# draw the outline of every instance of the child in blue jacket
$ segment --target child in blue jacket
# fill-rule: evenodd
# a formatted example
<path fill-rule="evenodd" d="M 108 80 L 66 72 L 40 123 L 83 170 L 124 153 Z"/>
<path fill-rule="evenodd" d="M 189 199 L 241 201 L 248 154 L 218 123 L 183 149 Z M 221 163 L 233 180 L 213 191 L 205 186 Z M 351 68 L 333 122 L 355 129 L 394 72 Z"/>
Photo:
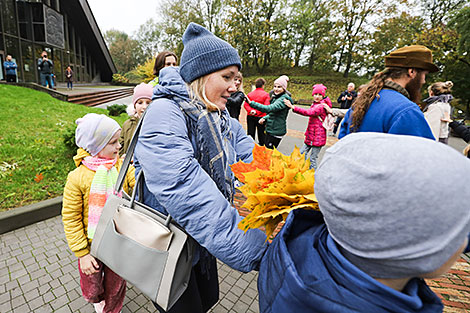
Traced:
<path fill-rule="evenodd" d="M 467 207 L 470 200 L 470 185 L 454 183 L 470 175 L 470 162 L 458 152 L 447 146 L 421 137 L 376 133 L 356 133 L 347 136 L 327 151 L 315 174 L 315 193 L 318 199 L 320 211 L 295 210 L 289 216 L 285 225 L 268 249 L 261 263 L 258 283 L 260 308 L 262 312 L 443 312 L 442 302 L 427 285 L 424 278 L 435 278 L 447 272 L 464 250 L 468 250 L 468 238 L 470 231 L 470 212 Z"/>

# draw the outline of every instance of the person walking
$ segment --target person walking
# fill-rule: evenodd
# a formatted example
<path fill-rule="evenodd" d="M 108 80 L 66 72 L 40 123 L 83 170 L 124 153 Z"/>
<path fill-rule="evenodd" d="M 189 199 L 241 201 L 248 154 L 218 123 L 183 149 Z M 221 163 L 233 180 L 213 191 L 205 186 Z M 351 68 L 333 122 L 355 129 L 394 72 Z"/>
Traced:
<path fill-rule="evenodd" d="M 16 82 L 17 80 L 17 64 L 12 60 L 12 56 L 11 55 L 7 55 L 6 60 L 3 65 L 4 65 L 6 76 L 6 81 L 9 82 Z"/>
<path fill-rule="evenodd" d="M 230 96 L 227 100 L 227 102 L 226 107 L 231 117 L 236 118 L 234 119 L 239 120 L 239 117 L 240 113 L 242 104 L 245 102 L 245 96 L 243 88 L 243 76 L 241 72 L 239 72 L 235 77 L 235 83 L 236 91 L 230 95 Z"/>
<path fill-rule="evenodd" d="M 426 105 L 424 109 L 424 115 L 431 129 L 435 139 L 445 144 L 448 144 L 449 130 L 449 124 L 451 121 L 450 117 L 451 107 L 449 103 L 453 98 L 451 94 L 451 89 L 453 84 L 450 80 L 445 82 L 437 82 L 432 84 L 428 88 L 429 97 L 423 101 Z"/>
<path fill-rule="evenodd" d="M 251 136 L 255 140 L 256 132 L 258 135 L 258 144 L 263 147 L 265 143 L 265 124 L 259 123 L 260 119 L 267 115 L 264 113 L 251 107 L 248 102 L 244 102 L 244 107 L 247 112 L 247 134 Z M 257 78 L 255 81 L 255 85 L 256 89 L 247 94 L 247 97 L 253 101 L 265 105 L 270 105 L 270 97 L 268 93 L 264 90 L 266 83 L 265 78 Z"/>
<path fill-rule="evenodd" d="M 308 125 L 305 134 L 305 140 L 300 152 L 301 154 L 305 153 L 305 159 L 307 159 L 310 152 L 310 169 L 317 169 L 317 164 L 318 156 L 322 148 L 326 144 L 327 134 L 325 127 L 324 129 L 322 122 L 326 119 L 327 113 L 325 106 L 331 109 L 332 105 L 331 100 L 325 95 L 327 87 L 322 84 L 315 84 L 312 91 L 313 103 L 309 109 L 305 109 L 294 105 L 288 100 L 284 100 L 285 104 L 295 112 L 295 113 L 309 117 Z"/>
<path fill-rule="evenodd" d="M 356 98 L 357 97 L 357 93 L 355 90 L 355 84 L 351 82 L 348 85 L 346 90 L 341 93 L 337 100 L 338 104 L 340 104 L 340 109 L 349 109 Z M 333 131 L 333 134 L 336 134 L 338 128 L 342 120 L 342 117 L 337 117 Z"/>
<path fill-rule="evenodd" d="M 282 75 L 274 81 L 273 95 L 270 101 L 270 105 L 265 105 L 253 101 L 248 97 L 250 101 L 249 103 L 252 108 L 268 114 L 259 120 L 260 124 L 266 123 L 265 142 L 265 146 L 270 149 L 277 148 L 283 137 L 287 132 L 287 118 L 289 111 L 289 109 L 284 102 L 285 99 L 289 100 L 292 104 L 293 101 L 287 92 L 288 76 Z"/>
<path fill-rule="evenodd" d="M 143 172 L 144 179 L 142 203 L 162 213 L 170 215 L 197 243 L 193 259 L 193 266 L 187 288 L 180 298 L 168 312 L 189 313 L 207 312 L 219 299 L 219 291 L 216 258 L 238 271 L 247 272 L 257 269 L 266 248 L 266 236 L 259 230 L 241 231 L 237 225 L 243 219 L 233 205 L 234 179 L 230 166 L 238 161 L 251 162 L 254 142 L 244 131 L 240 123 L 231 118 L 226 109 L 227 98 L 236 90 L 234 80 L 241 67 L 241 62 L 237 52 L 229 43 L 215 36 L 205 28 L 195 23 L 190 23 L 184 33 L 182 40 L 184 46 L 180 61 L 180 67 L 166 67 L 160 70 L 159 84 L 154 87 L 153 101 L 146 111 L 134 155 L 134 164 L 138 173 Z"/>
<path fill-rule="evenodd" d="M 364 88 L 354 102 L 344 118 L 338 138 L 342 138 L 352 132 L 378 132 L 419 136 L 434 139 L 432 132 L 418 105 L 421 98 L 421 88 L 425 82 L 425 78 L 428 73 L 437 72 L 438 68 L 433 62 L 432 51 L 422 45 L 413 45 L 397 49 L 385 57 L 385 70 L 376 74 Z"/>
<path fill-rule="evenodd" d="M 65 71 L 65 75 L 67 84 L 67 89 L 73 90 L 73 73 L 74 75 L 72 68 L 71 70 L 71 66 L 68 66 Z"/>
<path fill-rule="evenodd" d="M 112 193 L 123 161 L 119 157 L 118 153 L 120 148 L 119 139 L 121 128 L 116 121 L 102 114 L 89 113 L 76 121 L 77 127 L 75 134 L 76 143 L 79 148 L 73 159 L 77 168 L 69 173 L 67 179 L 64 190 L 62 209 L 62 218 L 66 240 L 70 248 L 78 259 L 78 267 L 82 294 L 86 301 L 93 303 L 96 312 L 117 313 L 121 311 L 126 291 L 126 282 L 109 268 L 90 254 L 91 243 L 106 199 Z M 127 193 L 135 184 L 134 169 L 131 165 L 128 171 L 124 184 L 124 189 Z"/>
<path fill-rule="evenodd" d="M 48 59 L 48 55 L 46 51 L 43 51 L 40 58 L 39 57 L 37 62 L 38 66 L 38 69 L 40 77 L 40 81 L 41 85 L 45 87 L 48 86 L 52 89 L 53 88 L 53 84 L 51 75 L 53 71 L 53 63 L 52 61 Z"/>

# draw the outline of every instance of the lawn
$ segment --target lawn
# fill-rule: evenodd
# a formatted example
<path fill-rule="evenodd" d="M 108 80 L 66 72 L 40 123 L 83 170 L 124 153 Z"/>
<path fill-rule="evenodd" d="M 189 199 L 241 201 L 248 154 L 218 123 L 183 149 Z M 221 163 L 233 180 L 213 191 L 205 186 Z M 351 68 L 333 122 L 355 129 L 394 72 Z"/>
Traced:
<path fill-rule="evenodd" d="M 82 105 L 69 103 L 57 100 L 45 93 L 26 88 L 0 84 L 0 187 L 0 211 L 2 211 L 62 195 L 67 173 L 75 167 L 72 159 L 74 152 L 67 149 L 63 141 L 64 135 L 67 131 L 70 133 L 76 119 L 88 113 L 97 113 L 106 114 L 108 110 L 93 108 L 89 108 Z M 115 118 L 121 125 L 128 117 L 124 114 Z"/>

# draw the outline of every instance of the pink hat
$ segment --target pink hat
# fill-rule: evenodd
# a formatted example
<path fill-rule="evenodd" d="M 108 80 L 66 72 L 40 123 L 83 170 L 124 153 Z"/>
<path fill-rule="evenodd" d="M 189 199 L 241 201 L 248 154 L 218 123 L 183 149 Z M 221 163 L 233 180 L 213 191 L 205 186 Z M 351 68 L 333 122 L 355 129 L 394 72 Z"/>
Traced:
<path fill-rule="evenodd" d="M 274 81 L 274 84 L 278 84 L 285 90 L 287 90 L 287 84 L 289 80 L 289 77 L 285 75 L 282 75 Z"/>
<path fill-rule="evenodd" d="M 134 88 L 133 98 L 132 100 L 134 108 L 136 103 L 139 99 L 152 99 L 153 91 L 153 87 L 150 85 L 143 83 L 141 83 Z"/>
<path fill-rule="evenodd" d="M 312 96 L 316 94 L 321 94 L 324 98 L 326 91 L 327 87 L 322 84 L 316 84 L 313 86 L 312 95 Z"/>

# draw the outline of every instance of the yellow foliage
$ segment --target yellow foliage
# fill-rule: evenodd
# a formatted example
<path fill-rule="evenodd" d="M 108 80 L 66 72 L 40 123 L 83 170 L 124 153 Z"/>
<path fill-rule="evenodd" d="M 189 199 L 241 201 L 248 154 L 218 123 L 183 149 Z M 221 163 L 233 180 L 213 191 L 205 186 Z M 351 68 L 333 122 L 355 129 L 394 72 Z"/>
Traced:
<path fill-rule="evenodd" d="M 243 177 L 244 184 L 240 189 L 247 198 L 246 202 L 241 206 L 252 212 L 239 223 L 239 228 L 245 231 L 251 228 L 255 228 L 264 227 L 268 238 L 272 235 L 280 222 L 285 221 L 290 211 L 298 208 L 319 210 L 317 200 L 314 194 L 314 170 L 309 169 L 310 161 L 305 159 L 304 155 L 300 154 L 300 150 L 296 147 L 290 156 L 286 156 L 275 149 L 271 155 L 259 152 L 263 149 L 259 146 L 254 149 L 253 162 L 249 164 L 239 164 L 243 162 L 232 165 L 232 169 L 237 177 Z M 268 168 L 259 164 L 270 164 Z M 258 158 L 265 158 L 263 161 Z"/>

